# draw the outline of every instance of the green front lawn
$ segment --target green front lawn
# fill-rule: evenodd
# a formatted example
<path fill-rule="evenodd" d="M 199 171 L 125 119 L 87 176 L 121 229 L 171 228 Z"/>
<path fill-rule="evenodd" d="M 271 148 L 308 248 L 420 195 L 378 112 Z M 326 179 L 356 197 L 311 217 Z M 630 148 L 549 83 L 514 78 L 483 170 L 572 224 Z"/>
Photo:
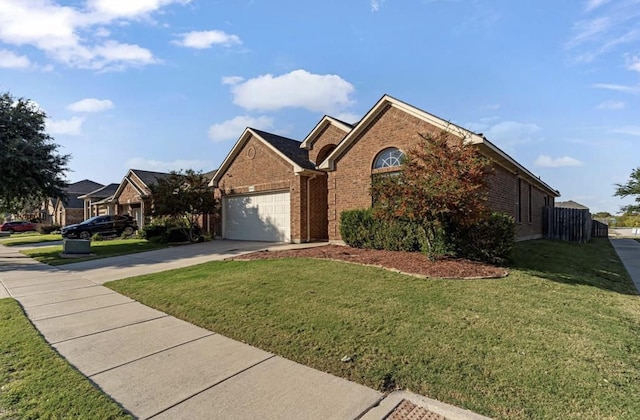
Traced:
<path fill-rule="evenodd" d="M 48 345 L 28 320 L 15 300 L 11 299 L 0 299 L 0 419 L 123 419 L 131 418 L 112 400 L 92 385 L 90 381 L 73 368 Z"/>
<path fill-rule="evenodd" d="M 37 243 L 58 241 L 62 240 L 61 234 L 50 234 L 28 233 L 21 233 L 17 234 L 14 234 L 9 237 L 4 238 L 0 238 L 0 245 L 13 246 L 24 245 Z"/>
<path fill-rule="evenodd" d="M 312 367 L 382 390 L 405 389 L 497 418 L 636 418 L 640 417 L 640 299 L 606 238 L 583 246 L 542 240 L 517 244 L 516 261 L 508 277 L 500 280 L 423 280 L 375 268 L 330 261 L 292 259 L 239 262 L 216 262 L 108 283 L 112 289 L 192 323 Z M 353 361 L 340 361 L 346 355 Z"/>
<path fill-rule="evenodd" d="M 116 240 L 94 241 L 91 242 L 91 253 L 95 255 L 78 258 L 65 258 L 59 257 L 62 251 L 63 245 L 23 250 L 22 253 L 44 263 L 51 265 L 61 265 L 96 259 L 130 254 L 168 247 L 169 245 L 152 242 L 142 239 L 114 239 Z"/>

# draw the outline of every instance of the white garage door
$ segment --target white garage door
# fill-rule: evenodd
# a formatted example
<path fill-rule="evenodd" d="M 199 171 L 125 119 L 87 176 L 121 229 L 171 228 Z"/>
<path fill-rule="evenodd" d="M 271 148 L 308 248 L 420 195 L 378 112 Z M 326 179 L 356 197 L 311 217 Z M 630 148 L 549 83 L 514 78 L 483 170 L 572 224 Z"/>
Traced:
<path fill-rule="evenodd" d="M 223 197 L 223 237 L 227 239 L 278 242 L 290 242 L 290 192 L 284 192 L 280 193 L 262 194 L 228 197 Z"/>

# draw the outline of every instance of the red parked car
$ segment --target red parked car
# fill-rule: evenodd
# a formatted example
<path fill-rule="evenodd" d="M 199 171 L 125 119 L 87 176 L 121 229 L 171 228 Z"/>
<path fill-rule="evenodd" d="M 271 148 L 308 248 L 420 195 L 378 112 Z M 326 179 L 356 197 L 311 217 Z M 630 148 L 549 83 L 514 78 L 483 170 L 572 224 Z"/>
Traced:
<path fill-rule="evenodd" d="M 21 232 L 36 231 L 36 224 L 30 222 L 24 221 L 9 221 L 11 222 L 6 222 L 0 225 L 0 231 L 6 231 L 10 233 Z"/>

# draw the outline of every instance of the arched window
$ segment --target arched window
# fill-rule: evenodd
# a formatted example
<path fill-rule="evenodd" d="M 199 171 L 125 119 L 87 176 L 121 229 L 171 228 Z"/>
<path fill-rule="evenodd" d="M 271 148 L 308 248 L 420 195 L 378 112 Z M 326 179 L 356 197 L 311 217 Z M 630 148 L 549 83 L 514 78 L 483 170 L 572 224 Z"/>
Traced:
<path fill-rule="evenodd" d="M 396 148 L 391 148 L 385 149 L 378 154 L 374 162 L 373 169 L 378 169 L 392 167 L 400 166 L 404 155 L 403 152 Z"/>

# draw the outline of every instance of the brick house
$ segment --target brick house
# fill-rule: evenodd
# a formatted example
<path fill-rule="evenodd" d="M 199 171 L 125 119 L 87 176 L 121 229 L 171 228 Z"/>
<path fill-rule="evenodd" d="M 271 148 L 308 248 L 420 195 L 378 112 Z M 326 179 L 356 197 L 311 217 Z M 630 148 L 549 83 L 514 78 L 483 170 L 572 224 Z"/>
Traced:
<path fill-rule="evenodd" d="M 543 206 L 552 206 L 559 193 L 542 181 L 480 134 L 473 133 L 385 94 L 357 124 L 351 125 L 329 116 L 323 118 L 302 142 L 250 128 L 246 129 L 225 159 L 211 182 L 222 201 L 222 238 L 234 239 L 295 242 L 321 240 L 340 241 L 339 222 L 341 212 L 345 210 L 371 207 L 372 203 L 370 192 L 371 180 L 376 174 L 397 170 L 403 152 L 415 146 L 420 140 L 419 134 L 436 134 L 444 130 L 470 144 L 492 161 L 495 169 L 489 184 L 488 204 L 491 209 L 512 215 L 517 220 L 516 235 L 521 240 L 541 237 L 543 233 Z"/>
<path fill-rule="evenodd" d="M 84 200 L 79 197 L 97 189 L 103 187 L 103 185 L 93 181 L 86 179 L 68 185 L 64 190 L 67 197 L 64 199 L 47 199 L 43 205 L 40 217 L 44 223 L 56 224 L 62 226 L 79 223 L 84 220 Z"/>
<path fill-rule="evenodd" d="M 104 186 L 89 193 L 78 197 L 80 199 L 84 200 L 84 220 L 96 216 L 116 214 L 116 206 L 112 199 L 119 186 L 116 182 L 111 184 Z"/>
<path fill-rule="evenodd" d="M 126 214 L 130 215 L 136 219 L 139 228 L 143 228 L 145 223 L 145 213 L 149 210 L 153 203 L 150 187 L 159 180 L 170 175 L 169 173 L 148 171 L 135 169 L 130 169 L 116 189 L 112 196 L 96 203 L 101 206 L 113 206 L 115 214 Z M 215 233 L 220 229 L 217 229 L 217 218 L 214 213 L 202 215 L 198 218 L 198 222 L 205 232 L 210 233 Z M 204 177 L 210 180 L 214 176 L 215 170 L 203 174 Z"/>
<path fill-rule="evenodd" d="M 134 169 L 130 169 L 125 176 L 110 199 L 106 201 L 115 206 L 115 214 L 120 214 L 129 215 L 135 218 L 140 229 L 144 226 L 145 218 L 145 211 L 152 204 L 150 185 L 154 184 L 159 179 L 169 176 L 169 173 L 157 172 Z"/>

